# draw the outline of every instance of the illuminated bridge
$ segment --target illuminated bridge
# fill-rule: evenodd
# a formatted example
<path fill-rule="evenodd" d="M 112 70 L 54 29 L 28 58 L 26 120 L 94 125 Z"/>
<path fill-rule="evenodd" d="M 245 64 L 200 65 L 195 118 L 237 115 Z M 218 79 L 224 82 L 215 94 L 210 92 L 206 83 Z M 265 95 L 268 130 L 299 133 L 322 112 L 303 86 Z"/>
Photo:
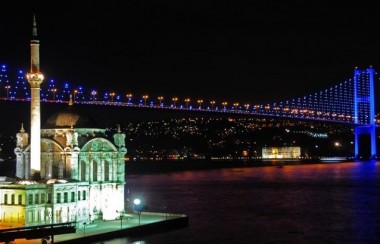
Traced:
<path fill-rule="evenodd" d="M 62 103 L 68 101 L 71 97 L 76 103 L 98 105 L 123 106 L 144 108 L 195 111 L 200 111 L 214 113 L 228 113 L 287 118 L 325 121 L 350 124 L 355 127 L 355 157 L 360 157 L 359 140 L 363 135 L 369 136 L 371 146 L 370 153 L 371 158 L 376 158 L 376 132 L 374 82 L 376 74 L 373 68 L 363 69 L 355 68 L 353 77 L 349 79 L 326 89 L 296 98 L 264 104 L 246 104 L 222 102 L 218 103 L 212 100 L 208 101 L 201 99 L 193 100 L 189 98 L 183 98 L 173 97 L 169 100 L 159 96 L 153 99 L 147 95 L 136 97 L 129 93 L 123 95 L 113 92 L 100 92 L 92 89 L 86 90 L 81 86 L 71 87 L 69 83 L 57 84 L 52 80 L 41 88 L 41 101 Z M 2 87 L 1 99 L 20 101 L 30 100 L 29 88 L 23 71 L 19 71 L 14 81 L 9 78 L 6 65 L 2 65 L 0 72 L 0 87 Z"/>

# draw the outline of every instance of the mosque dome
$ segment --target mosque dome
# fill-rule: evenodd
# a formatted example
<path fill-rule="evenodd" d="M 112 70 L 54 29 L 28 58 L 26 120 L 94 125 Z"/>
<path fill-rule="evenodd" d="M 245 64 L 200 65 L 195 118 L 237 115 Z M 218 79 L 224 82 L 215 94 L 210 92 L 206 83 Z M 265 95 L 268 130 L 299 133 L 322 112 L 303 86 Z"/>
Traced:
<path fill-rule="evenodd" d="M 20 180 L 16 180 L 12 182 L 12 184 L 27 185 L 38 184 L 38 182 L 33 180 L 21 179 Z"/>
<path fill-rule="evenodd" d="M 51 115 L 47 120 L 42 127 L 44 129 L 50 129 L 69 128 L 73 127 L 74 128 L 99 128 L 98 124 L 88 115 L 82 111 L 81 111 L 70 104 L 67 108 L 61 111 L 59 111 Z"/>

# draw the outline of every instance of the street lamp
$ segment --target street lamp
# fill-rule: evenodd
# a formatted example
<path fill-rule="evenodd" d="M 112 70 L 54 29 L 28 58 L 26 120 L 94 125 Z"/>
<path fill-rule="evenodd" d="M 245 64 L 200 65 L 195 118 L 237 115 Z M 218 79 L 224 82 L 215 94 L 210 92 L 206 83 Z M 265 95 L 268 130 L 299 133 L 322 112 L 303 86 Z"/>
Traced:
<path fill-rule="evenodd" d="M 216 102 L 213 100 L 214 101 L 210 101 L 211 106 L 211 110 L 213 110 L 213 108 Z"/>
<path fill-rule="evenodd" d="M 55 88 L 51 89 L 51 90 L 53 94 L 53 101 L 55 101 L 56 96 L 55 95 L 57 90 L 58 89 Z"/>
<path fill-rule="evenodd" d="M 114 91 L 113 93 L 112 91 L 109 95 L 111 96 L 111 103 L 113 103 L 113 99 L 115 95 Z"/>
<path fill-rule="evenodd" d="M 235 107 L 238 108 L 239 104 L 240 103 L 234 103 L 233 105 L 233 109 L 235 109 Z"/>
<path fill-rule="evenodd" d="M 131 101 L 133 95 L 131 93 L 127 93 L 129 94 L 126 94 L 126 97 L 128 98 L 128 102 L 130 105 Z"/>
<path fill-rule="evenodd" d="M 144 106 L 146 106 L 146 100 L 150 97 L 147 95 L 143 95 L 142 97 L 144 100 Z"/>
<path fill-rule="evenodd" d="M 229 104 L 226 102 L 222 102 L 222 104 L 224 108 L 224 110 L 226 110 L 226 106 Z"/>
<path fill-rule="evenodd" d="M 79 91 L 75 89 L 73 92 L 74 94 L 73 98 L 73 102 L 75 102 L 76 95 L 78 92 Z"/>
<path fill-rule="evenodd" d="M 97 93 L 94 89 L 91 93 L 92 97 L 93 97 L 93 101 L 95 101 L 95 96 Z"/>
<path fill-rule="evenodd" d="M 176 102 L 179 100 L 177 99 L 179 98 L 176 97 L 172 98 L 172 99 L 174 106 L 175 108 L 176 106 Z"/>
<path fill-rule="evenodd" d="M 121 226 L 121 230 L 122 228 L 123 225 L 122 224 L 122 219 L 125 213 L 124 209 L 123 211 L 122 209 L 120 212 L 116 210 L 117 213 L 120 213 L 120 218 L 121 224 L 120 222 Z"/>
<path fill-rule="evenodd" d="M 165 98 L 163 96 L 159 96 L 158 98 L 159 102 L 159 106 L 162 106 L 161 101 Z"/>
<path fill-rule="evenodd" d="M 244 106 L 246 109 L 247 111 L 249 109 L 250 105 L 251 104 L 245 104 Z"/>
<path fill-rule="evenodd" d="M 7 99 L 9 99 L 9 90 L 11 87 L 12 86 L 8 85 L 6 86 L 5 87 L 6 91 L 7 89 Z"/>
<path fill-rule="evenodd" d="M 184 100 L 186 104 L 186 108 L 190 107 L 188 106 L 190 101 L 190 98 L 187 98 Z"/>
<path fill-rule="evenodd" d="M 139 226 L 140 224 L 140 219 L 142 206 L 141 205 L 141 200 L 137 198 L 133 200 L 133 202 L 135 206 L 135 210 L 136 210 L 139 217 Z"/>
<path fill-rule="evenodd" d="M 202 106 L 203 100 L 202 99 L 198 99 L 197 101 L 199 104 L 199 109 L 201 109 L 201 104 Z"/>

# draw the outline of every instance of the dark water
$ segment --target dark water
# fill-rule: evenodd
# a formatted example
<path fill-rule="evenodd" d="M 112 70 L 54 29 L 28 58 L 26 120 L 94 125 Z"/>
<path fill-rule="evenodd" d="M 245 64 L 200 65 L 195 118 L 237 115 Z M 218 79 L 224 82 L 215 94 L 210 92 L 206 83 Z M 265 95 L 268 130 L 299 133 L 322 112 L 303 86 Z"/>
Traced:
<path fill-rule="evenodd" d="M 162 211 L 166 206 L 169 212 L 182 213 L 189 215 L 189 226 L 178 230 L 136 238 L 123 238 L 103 242 L 108 244 L 125 243 L 147 243 L 151 244 L 162 243 L 277 243 L 380 243 L 380 162 L 353 162 L 351 163 L 338 163 L 286 166 L 279 168 L 271 166 L 265 167 L 219 169 L 140 175 L 127 175 L 127 182 L 130 192 L 130 198 L 138 196 L 144 199 L 150 211 Z"/>

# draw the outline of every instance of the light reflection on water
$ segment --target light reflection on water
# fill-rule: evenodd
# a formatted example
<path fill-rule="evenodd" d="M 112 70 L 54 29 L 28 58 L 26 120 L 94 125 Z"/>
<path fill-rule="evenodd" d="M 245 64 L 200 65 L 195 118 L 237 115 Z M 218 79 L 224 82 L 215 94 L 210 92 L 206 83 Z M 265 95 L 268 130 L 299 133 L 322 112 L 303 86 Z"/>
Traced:
<path fill-rule="evenodd" d="M 287 165 L 282 168 L 269 167 L 235 168 L 139 175 L 127 175 L 127 186 L 130 191 L 130 197 L 139 196 L 147 203 L 148 211 L 163 211 L 166 206 L 169 212 L 185 214 L 189 216 L 189 226 L 178 230 L 136 238 L 121 238 L 103 242 L 109 244 L 129 243 L 140 244 L 171 243 L 308 243 L 380 243 L 380 162 L 364 162 L 336 163 L 301 165 Z"/>

